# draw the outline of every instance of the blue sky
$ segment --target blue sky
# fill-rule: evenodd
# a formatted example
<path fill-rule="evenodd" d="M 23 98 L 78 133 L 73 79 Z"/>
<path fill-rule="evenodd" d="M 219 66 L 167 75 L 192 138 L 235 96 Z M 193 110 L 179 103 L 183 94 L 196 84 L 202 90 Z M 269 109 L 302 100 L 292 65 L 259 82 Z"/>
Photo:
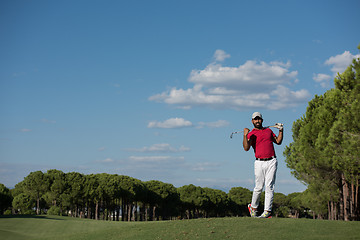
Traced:
<path fill-rule="evenodd" d="M 253 169 L 254 151 L 245 152 L 242 148 L 242 135 L 238 134 L 229 139 L 231 132 L 241 130 L 245 127 L 252 128 L 251 115 L 254 111 L 262 112 L 265 126 L 280 122 L 286 127 L 283 145 L 275 147 L 279 162 L 276 190 L 285 194 L 306 190 L 305 186 L 294 178 L 287 167 L 283 155 L 284 148 L 292 142 L 291 124 L 305 113 L 308 101 L 333 87 L 333 79 L 337 72 L 342 72 L 359 53 L 357 47 L 360 42 L 359 21 L 359 1 L 174 1 L 35 1 L 5 0 L 0 2 L 0 182 L 11 188 L 32 171 L 58 169 L 67 172 L 124 174 L 145 181 L 153 179 L 173 184 L 178 187 L 188 184 L 225 190 L 239 186 L 252 190 L 254 184 Z"/>

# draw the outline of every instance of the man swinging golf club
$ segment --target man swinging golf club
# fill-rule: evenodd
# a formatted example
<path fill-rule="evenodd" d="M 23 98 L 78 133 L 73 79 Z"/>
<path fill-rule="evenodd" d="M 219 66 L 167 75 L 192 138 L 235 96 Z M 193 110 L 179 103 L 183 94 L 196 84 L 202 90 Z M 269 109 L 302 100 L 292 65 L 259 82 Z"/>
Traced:
<path fill-rule="evenodd" d="M 276 124 L 275 127 L 279 129 L 279 133 L 277 137 L 271 129 L 262 126 L 263 121 L 262 114 L 258 112 L 254 112 L 252 115 L 252 122 L 255 128 L 251 132 L 248 128 L 244 128 L 243 147 L 245 151 L 249 150 L 252 145 L 255 153 L 254 174 L 255 172 L 255 187 L 253 191 L 252 200 L 248 207 L 251 217 L 257 217 L 257 210 L 259 203 L 261 193 L 264 186 L 265 186 L 265 195 L 264 212 L 258 217 L 263 218 L 267 218 L 271 217 L 271 213 L 273 201 L 275 180 L 277 168 L 277 161 L 273 143 L 280 145 L 283 139 L 283 124 Z"/>

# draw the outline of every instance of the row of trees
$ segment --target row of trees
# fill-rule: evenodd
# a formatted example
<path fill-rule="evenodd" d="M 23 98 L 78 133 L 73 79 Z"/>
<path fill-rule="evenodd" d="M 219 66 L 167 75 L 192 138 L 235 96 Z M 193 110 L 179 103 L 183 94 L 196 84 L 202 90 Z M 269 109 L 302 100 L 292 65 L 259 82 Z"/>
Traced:
<path fill-rule="evenodd" d="M 359 192 L 360 162 L 360 58 L 354 60 L 344 73 L 338 75 L 335 79 L 335 88 L 328 91 L 323 95 L 317 96 L 309 102 L 306 113 L 302 118 L 293 123 L 293 142 L 288 146 L 284 152 L 286 158 L 287 166 L 292 170 L 295 177 L 308 185 L 307 194 L 312 199 L 311 204 L 311 209 L 322 215 L 327 215 L 329 219 L 356 220 L 360 219 Z"/>
<path fill-rule="evenodd" d="M 234 187 L 227 193 L 220 190 L 195 186 L 191 184 L 176 188 L 171 184 L 153 180 L 144 182 L 134 178 L 126 176 L 106 173 L 85 175 L 77 172 L 64 173 L 58 170 L 50 170 L 45 173 L 40 171 L 32 172 L 27 176 L 11 190 L 0 184 L 1 204 L 1 214 L 5 212 L 9 214 L 41 214 L 46 213 L 101 220 L 121 221 L 145 221 L 175 219 L 186 219 L 206 217 L 242 216 L 248 216 L 247 204 L 251 201 L 252 192 L 246 188 Z M 292 211 L 294 217 L 304 217 L 310 210 L 304 205 L 306 201 L 301 199 L 302 193 L 294 193 L 287 196 L 276 192 L 274 203 L 274 215 L 287 218 Z M 263 195 L 261 202 L 265 199 Z"/>

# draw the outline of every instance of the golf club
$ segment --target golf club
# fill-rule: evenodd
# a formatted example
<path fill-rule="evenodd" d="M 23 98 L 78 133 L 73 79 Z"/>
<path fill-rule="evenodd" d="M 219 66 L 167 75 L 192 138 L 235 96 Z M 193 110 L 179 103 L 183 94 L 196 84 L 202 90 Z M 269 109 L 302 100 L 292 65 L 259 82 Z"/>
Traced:
<path fill-rule="evenodd" d="M 278 128 L 278 129 L 282 128 L 284 124 L 280 123 L 277 123 L 271 126 L 267 126 L 264 128 L 270 128 L 271 127 Z M 232 132 L 230 136 L 231 140 L 233 136 L 233 134 L 241 133 L 244 131 L 234 131 L 236 132 Z"/>

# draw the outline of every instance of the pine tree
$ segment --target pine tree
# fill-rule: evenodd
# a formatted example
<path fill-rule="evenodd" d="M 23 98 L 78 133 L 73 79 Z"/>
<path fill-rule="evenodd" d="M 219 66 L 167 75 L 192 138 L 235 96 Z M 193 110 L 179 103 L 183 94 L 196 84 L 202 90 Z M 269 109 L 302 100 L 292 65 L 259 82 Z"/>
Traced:
<path fill-rule="evenodd" d="M 347 220 L 359 218 L 359 206 L 358 206 L 360 166 L 360 149 L 359 145 L 360 135 L 360 59 L 354 59 L 352 65 L 349 66 L 344 73 L 338 75 L 335 79 L 335 88 L 328 91 L 323 96 L 317 96 L 309 102 L 306 113 L 302 118 L 295 121 L 292 128 L 294 141 L 285 149 L 284 154 L 286 158 L 287 166 L 291 169 L 294 176 L 308 185 L 309 190 L 307 194 L 313 198 L 323 202 L 322 205 L 327 205 L 329 219 L 342 219 Z M 318 204 L 312 202 L 313 208 Z M 336 210 L 339 213 L 332 213 Z M 323 201 L 327 199 L 327 204 Z M 316 208 L 323 209 L 321 206 Z"/>

